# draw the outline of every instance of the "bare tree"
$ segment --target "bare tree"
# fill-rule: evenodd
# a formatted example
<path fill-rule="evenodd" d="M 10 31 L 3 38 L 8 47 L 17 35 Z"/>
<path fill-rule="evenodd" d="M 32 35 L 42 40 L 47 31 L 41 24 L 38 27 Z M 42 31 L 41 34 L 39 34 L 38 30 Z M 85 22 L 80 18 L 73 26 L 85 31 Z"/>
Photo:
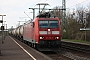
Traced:
<path fill-rule="evenodd" d="M 77 21 L 81 24 L 83 24 L 83 20 L 84 14 L 84 7 L 77 7 L 77 12 L 78 20 Z"/>
<path fill-rule="evenodd" d="M 62 8 L 59 6 L 57 6 L 52 9 L 56 9 L 52 11 L 51 12 L 52 15 L 58 17 L 61 21 L 62 17 L 62 10 L 59 10 Z"/>

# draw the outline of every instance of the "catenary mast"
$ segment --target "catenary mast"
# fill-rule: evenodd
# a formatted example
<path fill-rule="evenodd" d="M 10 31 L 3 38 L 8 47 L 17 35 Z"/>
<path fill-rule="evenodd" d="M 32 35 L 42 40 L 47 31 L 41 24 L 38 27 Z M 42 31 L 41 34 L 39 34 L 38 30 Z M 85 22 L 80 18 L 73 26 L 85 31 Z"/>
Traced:
<path fill-rule="evenodd" d="M 62 11 L 62 17 L 63 15 L 62 20 L 62 25 L 63 31 L 66 31 L 65 27 L 66 29 L 66 0 L 62 0 L 62 9 L 65 9 L 63 10 Z"/>

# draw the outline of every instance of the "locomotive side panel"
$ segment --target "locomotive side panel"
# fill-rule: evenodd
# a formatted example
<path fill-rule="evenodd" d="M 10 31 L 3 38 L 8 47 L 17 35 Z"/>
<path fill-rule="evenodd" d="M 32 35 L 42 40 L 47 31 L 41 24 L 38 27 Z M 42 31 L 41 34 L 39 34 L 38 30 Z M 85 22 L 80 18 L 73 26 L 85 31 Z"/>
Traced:
<path fill-rule="evenodd" d="M 29 42 L 34 42 L 33 39 L 33 35 L 34 31 L 33 33 L 33 27 L 32 23 L 28 23 L 30 24 L 26 24 L 24 27 L 23 39 Z"/>
<path fill-rule="evenodd" d="M 39 41 L 39 35 L 38 24 L 38 20 L 36 18 L 34 21 L 34 30 L 33 28 L 34 34 L 33 38 L 36 42 L 35 41 L 36 45 Z"/>

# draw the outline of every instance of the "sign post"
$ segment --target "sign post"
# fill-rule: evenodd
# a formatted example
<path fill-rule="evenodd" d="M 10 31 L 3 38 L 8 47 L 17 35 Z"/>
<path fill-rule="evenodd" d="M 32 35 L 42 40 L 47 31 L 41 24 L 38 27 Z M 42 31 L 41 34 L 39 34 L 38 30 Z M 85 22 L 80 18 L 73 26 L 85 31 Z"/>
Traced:
<path fill-rule="evenodd" d="M 1 44 L 5 42 L 3 42 L 4 38 L 4 31 L 3 20 L 3 16 L 7 16 L 6 15 L 0 15 L 1 16 L 2 16 L 2 20 L 0 20 L 0 23 L 2 23 L 1 29 L 2 33 L 2 39 L 0 39 L 0 55 L 1 53 Z M 1 36 L 0 35 L 0 37 L 1 37 Z"/>
<path fill-rule="evenodd" d="M 90 29 L 90 28 L 80 28 L 81 31 L 85 31 L 85 42 L 86 40 L 86 31 L 89 31 Z"/>

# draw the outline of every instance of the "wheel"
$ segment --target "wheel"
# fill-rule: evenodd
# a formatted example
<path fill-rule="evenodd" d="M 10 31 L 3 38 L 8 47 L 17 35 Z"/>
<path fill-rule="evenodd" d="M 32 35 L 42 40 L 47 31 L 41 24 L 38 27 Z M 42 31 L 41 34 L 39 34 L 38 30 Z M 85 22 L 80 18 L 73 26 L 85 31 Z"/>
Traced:
<path fill-rule="evenodd" d="M 36 49 L 37 47 L 38 46 L 34 43 L 32 43 L 32 47 Z"/>

